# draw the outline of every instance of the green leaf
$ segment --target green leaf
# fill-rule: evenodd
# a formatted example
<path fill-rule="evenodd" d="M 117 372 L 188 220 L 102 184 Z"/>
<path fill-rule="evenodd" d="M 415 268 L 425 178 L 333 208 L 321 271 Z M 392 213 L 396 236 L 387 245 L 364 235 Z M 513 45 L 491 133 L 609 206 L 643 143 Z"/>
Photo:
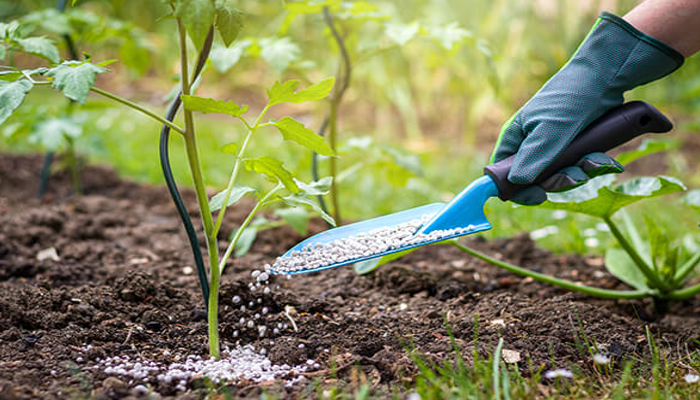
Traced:
<path fill-rule="evenodd" d="M 302 205 L 309 206 L 317 213 L 327 222 L 331 225 L 335 227 L 335 222 L 333 218 L 329 215 L 314 201 L 305 194 L 303 193 L 299 193 L 291 195 L 285 197 L 281 197 L 282 201 L 289 205 L 294 206 L 298 206 Z"/>
<path fill-rule="evenodd" d="M 301 191 L 311 196 L 315 196 L 328 194 L 330 190 L 333 177 L 324 177 L 318 181 L 314 181 L 308 184 L 301 181 L 294 179 Z"/>
<path fill-rule="evenodd" d="M 18 31 L 20 27 L 20 24 L 18 20 L 14 20 L 8 23 L 0 23 L 0 40 L 5 40 L 10 41 L 15 39 Z"/>
<path fill-rule="evenodd" d="M 311 217 L 307 211 L 301 207 L 292 207 L 290 208 L 278 209 L 274 211 L 274 214 L 280 217 L 296 231 L 300 235 L 305 237 L 308 233 L 308 222 L 310 221 Z"/>
<path fill-rule="evenodd" d="M 248 193 L 255 192 L 255 189 L 245 186 L 241 186 L 237 185 L 232 188 L 230 196 L 227 203 L 227 207 L 239 201 L 242 197 Z M 218 193 L 211 198 L 209 202 L 211 212 L 215 211 L 220 210 L 223 206 L 226 195 L 226 190 Z"/>
<path fill-rule="evenodd" d="M 244 162 L 246 167 L 249 171 L 253 171 L 257 173 L 266 175 L 272 182 L 280 182 L 291 192 L 296 193 L 300 191 L 299 187 L 295 184 L 292 174 L 283 167 L 283 163 L 280 161 L 268 156 L 264 156 L 254 159 L 245 159 Z"/>
<path fill-rule="evenodd" d="M 644 139 L 643 141 L 637 149 L 619 154 L 615 157 L 618 162 L 625 165 L 647 155 L 675 148 L 677 146 L 675 143 L 668 141 L 663 141 L 651 139 Z"/>
<path fill-rule="evenodd" d="M 245 105 L 241 106 L 231 101 L 218 100 L 190 95 L 181 95 L 181 98 L 186 109 L 193 111 L 198 111 L 204 113 L 217 113 L 226 114 L 234 117 L 238 117 L 245 113 L 249 108 Z"/>
<path fill-rule="evenodd" d="M 333 87 L 335 80 L 334 78 L 328 78 L 303 90 L 296 92 L 295 91 L 300 82 L 297 80 L 290 80 L 283 83 L 276 82 L 271 89 L 268 90 L 269 104 L 272 105 L 286 102 L 299 103 L 307 101 L 318 100 L 324 98 L 329 94 Z"/>
<path fill-rule="evenodd" d="M 236 0 L 216 0 L 215 4 L 216 14 L 216 20 L 215 25 L 222 39 L 226 46 L 230 46 L 240 32 L 243 26 L 243 16 L 236 6 L 235 8 Z"/>
<path fill-rule="evenodd" d="M 66 118 L 52 118 L 35 124 L 29 137 L 29 142 L 41 144 L 45 148 L 49 150 L 56 150 L 67 138 L 74 139 L 78 138 L 82 133 L 82 127 L 79 123 L 72 119 Z"/>
<path fill-rule="evenodd" d="M 631 241 L 633 248 L 644 261 L 648 265 L 652 265 L 650 254 L 649 243 L 642 238 L 640 231 L 635 224 L 630 215 L 625 209 L 620 212 L 626 232 Z"/>
<path fill-rule="evenodd" d="M 639 290 L 646 290 L 650 289 L 644 275 L 634 262 L 624 250 L 615 248 L 611 248 L 606 251 L 605 258 L 605 267 L 613 276 L 632 287 Z"/>
<path fill-rule="evenodd" d="M 270 64 L 275 69 L 277 73 L 281 73 L 286 70 L 289 64 L 299 59 L 301 54 L 301 50 L 297 44 L 291 41 L 290 37 L 284 37 L 280 38 L 264 38 L 259 41 L 259 46 L 261 47 L 260 56 Z"/>
<path fill-rule="evenodd" d="M 319 154 L 326 156 L 333 156 L 335 154 L 331 148 L 322 137 L 304 126 L 303 124 L 290 117 L 284 117 L 281 120 L 271 123 L 279 129 L 284 139 L 293 141 Z"/>
<path fill-rule="evenodd" d="M 340 0 L 304 0 L 300 1 L 286 1 L 284 6 L 288 13 L 280 26 L 278 33 L 282 35 L 287 33 L 292 23 L 296 18 L 297 16 L 307 14 L 318 14 L 322 12 L 324 7 L 328 7 L 332 10 L 336 9 L 341 4 Z"/>
<path fill-rule="evenodd" d="M 249 226 L 244 229 L 234 247 L 234 257 L 237 258 L 241 257 L 248 253 L 257 236 L 258 230 L 256 227 Z M 238 230 L 238 228 L 231 233 L 231 239 L 234 237 Z"/>
<path fill-rule="evenodd" d="M 87 99 L 90 88 L 94 86 L 96 74 L 107 72 L 106 69 L 87 62 L 71 61 L 66 61 L 61 64 L 46 71 L 46 76 L 53 77 L 52 86 L 56 89 L 63 92 L 65 96 L 82 104 L 84 104 Z"/>
<path fill-rule="evenodd" d="M 354 270 L 357 274 L 362 275 L 368 274 L 376 269 L 380 266 L 389 262 L 395 260 L 404 256 L 418 249 L 420 247 L 414 247 L 398 252 L 393 253 L 377 258 L 375 258 L 359 262 L 354 264 Z"/>
<path fill-rule="evenodd" d="M 417 155 L 413 154 L 386 146 L 381 146 L 381 152 L 389 156 L 394 163 L 399 166 L 409 171 L 414 175 L 419 176 L 423 174 L 423 168 L 420 159 Z"/>
<path fill-rule="evenodd" d="M 696 189 L 689 192 L 682 198 L 682 202 L 687 205 L 699 212 L 700 212 L 700 189 Z M 0 119 L 1 124 L 2 119 Z"/>
<path fill-rule="evenodd" d="M 0 44 L 0 61 L 3 61 L 5 58 L 6 54 L 6 50 L 5 46 L 1 43 Z"/>
<path fill-rule="evenodd" d="M 457 50 L 464 41 L 465 39 L 473 37 L 472 33 L 460 27 L 457 21 L 443 26 L 437 26 L 430 29 L 429 32 L 430 36 L 439 43 L 441 47 L 448 51 Z"/>
<path fill-rule="evenodd" d="M 32 89 L 33 85 L 28 79 L 23 79 L 11 82 L 0 81 L 0 125 L 21 105 L 27 94 Z"/>
<path fill-rule="evenodd" d="M 385 34 L 394 42 L 400 46 L 404 45 L 414 37 L 419 31 L 420 26 L 417 21 L 409 24 L 399 24 L 387 23 L 385 29 Z"/>
<path fill-rule="evenodd" d="M 141 76 L 146 73 L 150 64 L 152 58 L 150 53 L 151 45 L 145 38 L 133 35 L 126 36 L 119 48 L 119 53 L 121 62 L 132 70 L 137 76 Z"/>
<path fill-rule="evenodd" d="M 388 182 L 394 186 L 399 187 L 404 187 L 415 174 L 399 165 L 389 161 L 381 160 L 375 164 L 376 168 L 384 171 L 385 178 Z"/>
<path fill-rule="evenodd" d="M 623 207 L 646 198 L 650 198 L 686 190 L 682 182 L 674 178 L 665 176 L 653 177 L 642 177 L 634 179 L 617 186 L 613 186 L 616 177 L 609 174 L 591 179 L 586 185 L 561 193 L 548 193 L 548 200 L 539 207 L 544 208 L 566 210 L 603 218 L 609 217 Z"/>
<path fill-rule="evenodd" d="M 236 156 L 237 156 L 238 148 L 237 144 L 234 142 L 230 142 L 221 147 L 221 151 L 224 153 L 229 154 Z"/>
<path fill-rule="evenodd" d="M 220 45 L 215 45 L 210 54 L 209 59 L 216 70 L 221 73 L 225 73 L 238 63 L 245 51 L 252 43 L 251 41 L 246 39 L 235 43 L 234 45 L 228 48 Z"/>
<path fill-rule="evenodd" d="M 58 63 L 60 60 L 58 49 L 54 43 L 54 42 L 44 37 L 30 37 L 32 38 L 20 39 L 16 39 L 17 44 L 19 45 L 24 52 L 38 56 L 46 59 L 53 63 Z"/>
<path fill-rule="evenodd" d="M 181 19 L 188 34 L 198 50 L 201 50 L 211 27 L 215 23 L 216 11 L 212 0 L 178 0 L 175 10 L 175 16 Z"/>

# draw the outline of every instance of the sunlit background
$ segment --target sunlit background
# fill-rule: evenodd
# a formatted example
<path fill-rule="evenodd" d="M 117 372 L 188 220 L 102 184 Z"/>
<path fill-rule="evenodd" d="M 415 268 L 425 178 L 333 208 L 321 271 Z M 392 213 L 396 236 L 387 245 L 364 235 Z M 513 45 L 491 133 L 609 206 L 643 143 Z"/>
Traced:
<path fill-rule="evenodd" d="M 624 15 L 637 1 L 398 0 L 394 1 L 349 2 L 348 9 L 333 15 L 350 56 L 352 76 L 339 113 L 341 150 L 340 199 L 346 218 L 361 219 L 449 198 L 478 175 L 488 159 L 500 127 L 572 54 L 602 9 Z M 174 20 L 166 18 L 168 7 L 161 1 L 79 0 L 62 15 L 55 11 L 56 1 L 45 0 L 0 0 L 0 22 L 23 18 L 34 21 L 37 33 L 43 33 L 58 42 L 64 58 L 68 57 L 62 33 L 70 33 L 78 51 L 96 61 L 119 59 L 109 66 L 111 73 L 99 76 L 97 85 L 163 113 L 178 83 L 178 51 Z M 239 1 L 246 23 L 236 43 L 228 49 L 217 43 L 197 94 L 248 104 L 253 115 L 266 103 L 265 90 L 278 80 L 301 79 L 302 87 L 338 73 L 341 56 L 321 13 L 295 16 L 290 1 Z M 628 93 L 627 99 L 644 99 L 670 115 L 677 125 L 669 140 L 674 149 L 632 163 L 623 180 L 632 176 L 665 174 L 681 178 L 689 188 L 700 188 L 700 59 L 695 55 L 674 75 Z M 127 178 L 161 185 L 162 181 L 157 151 L 159 126 L 143 116 L 94 97 L 77 112 L 84 124 L 83 136 L 75 143 L 80 153 L 92 163 L 109 164 Z M 600 252 L 609 239 L 607 232 L 596 229 L 597 221 L 586 217 L 514 206 L 491 200 L 486 211 L 495 228 L 487 237 L 509 236 L 521 232 L 533 232 L 539 243 L 556 251 Z M 65 106 L 65 99 L 48 88 L 33 90 L 25 106 L 0 127 L 0 146 L 4 151 L 43 152 L 42 144 L 30 139 L 37 115 L 51 115 Z M 213 188 L 223 188 L 233 160 L 219 150 L 223 144 L 242 138 L 243 125 L 225 116 L 206 116 L 197 120 L 207 184 Z M 253 141 L 251 155 L 274 154 L 305 180 L 311 179 L 311 155 L 305 149 L 283 142 L 274 131 L 263 131 Z M 688 218 L 687 207 L 657 207 L 667 198 L 632 207 L 636 218 L 652 213 L 656 222 L 675 235 L 697 234 L 697 218 Z M 274 113 L 292 115 L 316 131 L 330 108 L 327 101 L 278 108 Z M 173 138 L 172 155 L 177 179 L 184 185 L 191 183 L 180 138 Z M 26 66 L 40 65 L 40 59 L 12 54 L 4 63 Z M 322 158 L 320 174 L 327 174 L 327 163 Z M 265 184 L 254 178 L 247 183 L 253 186 Z"/>

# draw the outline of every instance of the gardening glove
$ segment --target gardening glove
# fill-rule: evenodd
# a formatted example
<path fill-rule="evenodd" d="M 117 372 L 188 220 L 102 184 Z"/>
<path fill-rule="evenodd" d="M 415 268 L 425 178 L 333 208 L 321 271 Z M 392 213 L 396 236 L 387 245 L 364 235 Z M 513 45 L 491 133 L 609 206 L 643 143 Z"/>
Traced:
<path fill-rule="evenodd" d="M 508 178 L 513 184 L 531 184 L 571 142 L 586 127 L 609 110 L 622 104 L 624 92 L 663 77 L 680 67 L 685 59 L 681 54 L 667 45 L 641 32 L 618 16 L 607 12 L 603 12 L 574 55 L 502 128 L 501 133 L 490 161 L 495 163 L 516 153 Z M 539 204 L 546 200 L 546 192 L 566 190 L 584 183 L 590 178 L 605 173 L 622 172 L 622 166 L 604 153 L 594 153 L 583 158 L 575 165 L 561 171 L 539 185 L 532 185 L 516 194 L 512 200 L 518 203 L 532 205 Z"/>

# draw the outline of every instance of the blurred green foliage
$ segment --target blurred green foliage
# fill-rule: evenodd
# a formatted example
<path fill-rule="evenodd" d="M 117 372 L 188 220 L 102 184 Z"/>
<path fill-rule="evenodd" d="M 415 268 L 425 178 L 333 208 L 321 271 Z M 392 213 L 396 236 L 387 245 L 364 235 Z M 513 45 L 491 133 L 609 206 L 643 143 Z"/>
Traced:
<path fill-rule="evenodd" d="M 341 173 L 342 201 L 348 219 L 369 217 L 435 201 L 444 201 L 481 173 L 501 124 L 515 111 L 570 57 L 602 8 L 624 15 L 637 1 L 409 0 L 358 2 L 359 7 L 374 6 L 361 24 L 344 16 L 342 9 L 334 12 L 353 62 L 353 79 L 340 111 Z M 292 1 L 237 2 L 246 20 L 238 39 L 229 50 L 216 46 L 198 94 L 245 103 L 256 113 L 265 103 L 264 89 L 278 80 L 299 79 L 306 84 L 334 74 L 339 66 L 338 49 L 320 13 L 295 13 Z M 164 17 L 168 8 L 161 1 L 79 0 L 68 12 L 79 16 L 87 12 L 106 21 L 128 21 L 105 33 L 84 32 L 75 36 L 80 50 L 99 60 L 115 58 L 123 60 L 108 67 L 112 72 L 98 77 L 98 85 L 128 97 L 151 103 L 150 108 L 163 111 L 178 80 L 177 41 L 171 34 L 173 21 Z M 94 100 L 79 109 L 84 135 L 76 146 L 94 161 L 109 163 L 125 175 L 147 182 L 162 182 L 157 156 L 158 125 L 139 115 Z M 684 149 L 699 142 L 697 131 L 700 127 L 700 57 L 694 56 L 674 75 L 631 92 L 627 98 L 647 100 L 672 116 L 678 128 L 673 134 L 680 144 L 678 150 L 668 152 L 654 172 L 679 177 L 691 188 L 700 187 L 700 175 L 695 169 L 698 157 Z M 588 247 L 584 244 L 596 222 L 584 216 L 555 214 L 546 210 L 533 210 L 491 200 L 486 211 L 495 228 L 488 236 L 502 236 L 556 225 L 558 234 L 543 235 L 540 243 L 560 251 L 597 252 L 609 243 L 609 233 L 597 231 L 598 246 Z M 207 181 L 218 188 L 224 187 L 231 160 L 219 150 L 222 145 L 241 138 L 244 132 L 221 117 L 211 116 L 199 123 L 198 130 Z M 30 143 L 7 140 L 3 134 L 36 111 L 62 100 L 46 89 L 29 95 L 25 107 L 0 127 L 1 146 L 19 151 L 36 150 Z M 0 0 L 0 21 L 5 22 L 57 6 L 53 0 Z M 665 229 L 689 231 L 697 228 L 697 219 L 685 218 L 687 207 L 657 207 L 658 219 Z M 311 129 L 320 127 L 328 105 L 321 103 L 308 106 L 291 105 L 279 114 L 293 115 Z M 276 154 L 304 180 L 310 180 L 310 154 Z M 180 137 L 172 137 L 173 166 L 179 182 L 190 183 Z M 250 152 L 252 156 L 280 152 L 282 140 L 273 134 Z M 65 58 L 66 48 L 46 22 L 36 31 L 53 38 Z M 17 58 L 15 62 L 33 66 L 31 59 Z"/>

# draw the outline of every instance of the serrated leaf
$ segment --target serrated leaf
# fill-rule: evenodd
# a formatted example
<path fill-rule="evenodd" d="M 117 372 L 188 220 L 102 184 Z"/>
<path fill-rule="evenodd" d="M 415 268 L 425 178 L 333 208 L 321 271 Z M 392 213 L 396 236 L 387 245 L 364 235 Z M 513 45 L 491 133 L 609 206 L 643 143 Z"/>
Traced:
<path fill-rule="evenodd" d="M 295 230 L 299 235 L 304 236 L 308 235 L 308 222 L 310 221 L 311 217 L 305 209 L 301 207 L 292 207 L 290 208 L 278 209 L 274 211 L 274 214 L 281 218 Z"/>
<path fill-rule="evenodd" d="M 65 96 L 82 104 L 86 101 L 91 87 L 94 86 L 96 74 L 107 72 L 106 69 L 87 62 L 71 61 L 66 61 L 61 64 L 47 71 L 45 76 L 53 77 L 52 86 L 56 89 L 63 92 Z"/>
<path fill-rule="evenodd" d="M 640 158 L 654 153 L 668 150 L 674 148 L 675 146 L 672 142 L 649 139 L 644 139 L 638 148 L 634 150 L 621 153 L 615 157 L 617 161 L 624 165 L 625 165 Z"/>
<path fill-rule="evenodd" d="M 306 89 L 295 92 L 300 82 L 297 80 L 290 80 L 283 83 L 275 82 L 272 88 L 268 90 L 269 105 L 272 105 L 286 102 L 299 103 L 307 101 L 318 100 L 324 98 L 329 94 L 333 87 L 335 80 L 334 78 L 328 78 L 320 82 L 311 86 Z"/>
<path fill-rule="evenodd" d="M 221 147 L 221 151 L 224 153 L 229 154 L 236 156 L 238 151 L 238 147 L 236 143 L 232 142 L 226 144 Z"/>
<path fill-rule="evenodd" d="M 283 167 L 283 163 L 280 161 L 268 156 L 264 156 L 254 159 L 245 159 L 244 162 L 246 167 L 249 171 L 253 171 L 257 173 L 266 175 L 272 182 L 280 182 L 291 192 L 296 193 L 300 191 L 299 187 L 295 184 L 292 174 Z"/>
<path fill-rule="evenodd" d="M 189 36 L 197 49 L 201 50 L 211 27 L 215 23 L 216 11 L 212 0 L 178 0 L 175 10 L 175 16 L 181 19 Z"/>
<path fill-rule="evenodd" d="M 219 45 L 215 45 L 210 54 L 209 59 L 216 70 L 221 73 L 225 73 L 238 63 L 238 62 L 242 57 L 246 50 L 252 43 L 251 41 L 246 39 L 238 42 L 229 48 Z"/>
<path fill-rule="evenodd" d="M 82 133 L 82 126 L 72 119 L 64 118 L 52 118 L 35 124 L 29 137 L 29 141 L 33 143 L 38 143 L 48 150 L 56 150 L 67 138 L 74 139 L 78 138 Z"/>
<path fill-rule="evenodd" d="M 700 212 L 700 189 L 696 189 L 687 193 L 682 199 L 683 203 Z"/>
<path fill-rule="evenodd" d="M 284 139 L 293 141 L 319 154 L 326 156 L 333 156 L 335 154 L 331 148 L 322 137 L 304 126 L 303 124 L 290 117 L 285 117 L 280 120 L 272 123 L 281 133 Z"/>
<path fill-rule="evenodd" d="M 47 8 L 39 11 L 32 12 L 21 17 L 21 22 L 23 26 L 39 27 L 43 31 L 47 31 L 59 35 L 71 34 L 73 30 L 68 14 L 53 8 Z"/>
<path fill-rule="evenodd" d="M 215 25 L 225 45 L 228 46 L 234 41 L 240 32 L 243 26 L 243 16 L 236 6 L 235 8 L 236 1 L 232 0 L 216 0 L 215 4 L 216 14 L 216 20 Z"/>
<path fill-rule="evenodd" d="M 244 229 L 234 247 L 234 257 L 237 258 L 241 257 L 248 253 L 257 236 L 258 230 L 256 227 L 249 226 Z M 231 239 L 234 237 L 238 230 L 238 228 L 231 233 Z"/>
<path fill-rule="evenodd" d="M 605 258 L 605 267 L 611 274 L 621 281 L 638 290 L 648 290 L 649 288 L 645 276 L 626 252 L 621 249 L 611 248 L 606 251 Z"/>
<path fill-rule="evenodd" d="M 32 89 L 33 85 L 28 79 L 22 79 L 11 82 L 0 81 L 0 125 L 22 104 L 28 92 Z"/>
<path fill-rule="evenodd" d="M 665 176 L 653 177 L 642 177 L 631 180 L 620 185 L 614 186 L 615 176 L 605 175 L 591 179 L 586 185 L 561 193 L 548 193 L 548 200 L 538 207 L 566 210 L 603 218 L 610 216 L 623 207 L 643 199 L 654 197 L 686 190 L 682 182 L 674 178 Z"/>
<path fill-rule="evenodd" d="M 53 63 L 58 63 L 60 60 L 58 49 L 53 41 L 45 37 L 29 37 L 31 38 L 20 39 L 16 39 L 17 43 L 24 52 L 44 58 Z"/>
<path fill-rule="evenodd" d="M 448 51 L 451 51 L 458 48 L 460 44 L 464 42 L 465 39 L 473 37 L 472 33 L 460 27 L 457 21 L 449 24 L 441 26 L 432 27 L 429 31 L 430 36 L 439 43 L 441 47 Z"/>
<path fill-rule="evenodd" d="M 418 247 L 414 247 L 398 252 L 393 253 L 377 258 L 375 258 L 359 262 L 354 264 L 354 270 L 357 274 L 361 275 L 365 275 L 370 273 L 375 270 L 380 266 L 389 262 L 395 260 L 404 256 L 418 249 Z"/>
<path fill-rule="evenodd" d="M 227 204 L 227 207 L 237 202 L 244 196 L 248 193 L 255 192 L 255 189 L 245 186 L 241 186 L 237 185 L 232 188 Z M 220 210 L 223 206 L 226 195 L 226 190 L 218 193 L 211 198 L 209 202 L 211 212 L 215 211 Z"/>
<path fill-rule="evenodd" d="M 270 64 L 275 69 L 277 73 L 281 73 L 286 70 L 289 64 L 299 59 L 301 54 L 301 50 L 297 44 L 293 42 L 289 37 L 282 37 L 280 38 L 264 38 L 259 41 L 260 51 L 260 56 Z"/>
<path fill-rule="evenodd" d="M 14 20 L 8 23 L 0 23 L 0 39 L 8 40 L 13 40 L 17 34 L 20 24 L 18 20 Z"/>
<path fill-rule="evenodd" d="M 190 95 L 181 95 L 181 98 L 186 109 L 193 111 L 198 111 L 204 113 L 217 113 L 226 114 L 234 117 L 238 117 L 246 112 L 248 108 L 246 105 L 241 106 L 231 101 L 226 101 Z"/>
<path fill-rule="evenodd" d="M 420 26 L 417 22 L 413 22 L 409 24 L 400 24 L 388 23 L 386 24 L 384 33 L 394 42 L 400 46 L 404 45 L 413 38 L 414 38 L 419 31 Z"/>
<path fill-rule="evenodd" d="M 307 184 L 301 181 L 294 179 L 300 189 L 300 190 L 310 196 L 315 196 L 328 194 L 330 190 L 333 177 L 325 177 L 319 180 L 311 182 Z"/>
<path fill-rule="evenodd" d="M 291 195 L 285 197 L 281 197 L 282 201 L 289 205 L 294 206 L 298 206 L 302 205 L 309 206 L 317 213 L 327 222 L 331 225 L 335 227 L 335 222 L 333 218 L 324 211 L 320 206 L 320 205 L 303 193 L 299 193 Z"/>

